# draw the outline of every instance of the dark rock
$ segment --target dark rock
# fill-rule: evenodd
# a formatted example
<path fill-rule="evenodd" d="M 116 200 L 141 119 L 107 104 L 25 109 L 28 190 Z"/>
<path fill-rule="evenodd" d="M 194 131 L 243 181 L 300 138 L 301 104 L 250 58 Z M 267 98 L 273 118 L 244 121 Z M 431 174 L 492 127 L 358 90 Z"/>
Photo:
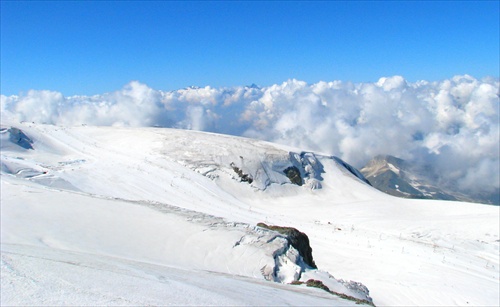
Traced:
<path fill-rule="evenodd" d="M 302 186 L 302 178 L 300 174 L 300 170 L 295 166 L 290 166 L 284 170 L 285 175 L 289 178 L 292 183 L 297 185 Z"/>
<path fill-rule="evenodd" d="M 267 229 L 279 232 L 281 234 L 285 235 L 288 241 L 299 253 L 303 259 L 304 262 L 311 267 L 316 269 L 317 267 L 313 259 L 312 253 L 312 249 L 309 242 L 308 236 L 295 228 L 270 225 L 267 225 L 263 223 L 258 223 L 257 226 Z"/>
<path fill-rule="evenodd" d="M 231 163 L 230 166 L 232 167 L 233 171 L 235 171 L 238 175 L 240 177 L 240 181 L 243 182 L 248 182 L 250 185 L 253 181 L 253 179 L 251 175 L 243 173 L 244 172 L 233 163 Z"/>
<path fill-rule="evenodd" d="M 321 289 L 331 294 L 356 303 L 357 304 L 361 304 L 375 307 L 374 303 L 373 302 L 370 297 L 368 300 L 364 299 L 360 299 L 346 294 L 330 290 L 322 281 L 313 279 L 310 279 L 305 282 L 306 286 L 309 287 L 313 287 Z M 300 285 L 304 284 L 304 282 L 299 281 L 295 281 L 290 284 L 295 285 Z"/>
<path fill-rule="evenodd" d="M 322 281 L 312 279 L 310 279 L 306 281 L 306 286 L 310 287 L 314 287 L 322 289 L 328 292 L 330 292 L 330 289 L 325 285 L 324 285 Z"/>

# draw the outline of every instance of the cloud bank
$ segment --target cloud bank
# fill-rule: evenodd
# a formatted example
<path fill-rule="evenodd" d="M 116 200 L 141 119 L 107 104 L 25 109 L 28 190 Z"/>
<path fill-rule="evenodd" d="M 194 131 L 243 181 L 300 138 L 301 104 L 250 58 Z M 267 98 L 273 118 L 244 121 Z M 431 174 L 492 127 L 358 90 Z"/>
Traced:
<path fill-rule="evenodd" d="M 131 82 L 118 91 L 94 96 L 80 96 L 64 97 L 60 92 L 31 90 L 20 96 L 1 96 L 1 116 L 10 116 L 22 121 L 62 125 L 157 126 L 207 131 L 262 139 L 335 155 L 359 168 L 377 154 L 387 154 L 430 165 L 443 184 L 456 190 L 473 191 L 478 193 L 495 191 L 500 187 L 499 134 L 499 80 L 490 78 L 481 80 L 465 75 L 438 82 L 421 81 L 410 83 L 400 76 L 382 78 L 376 83 L 354 83 L 338 81 L 310 84 L 294 79 L 267 87 L 198 88 L 194 87 L 168 92 L 153 89 L 137 81 Z"/>

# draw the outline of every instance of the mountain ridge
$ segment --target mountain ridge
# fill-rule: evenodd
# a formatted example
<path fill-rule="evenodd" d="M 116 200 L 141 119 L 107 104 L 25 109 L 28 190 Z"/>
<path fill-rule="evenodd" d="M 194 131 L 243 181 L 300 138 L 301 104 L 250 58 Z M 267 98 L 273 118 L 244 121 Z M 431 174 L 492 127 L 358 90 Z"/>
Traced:
<path fill-rule="evenodd" d="M 366 164 L 360 171 L 374 187 L 384 192 L 397 197 L 424 199 L 449 200 L 472 202 L 487 204 L 500 205 L 500 197 L 498 191 L 493 193 L 480 195 L 464 191 L 457 191 L 442 187 L 434 175 L 432 169 L 427 165 L 418 165 L 408 161 L 389 155 L 377 155 Z"/>

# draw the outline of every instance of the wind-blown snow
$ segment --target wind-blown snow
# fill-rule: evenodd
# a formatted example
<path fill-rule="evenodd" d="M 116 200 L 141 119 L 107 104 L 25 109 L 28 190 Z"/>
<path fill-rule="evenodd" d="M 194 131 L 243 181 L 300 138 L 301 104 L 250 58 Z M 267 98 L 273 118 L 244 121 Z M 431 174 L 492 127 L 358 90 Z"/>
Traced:
<path fill-rule="evenodd" d="M 324 152 L 335 155 L 359 168 L 376 155 L 389 154 L 412 162 L 430 164 L 444 187 L 477 194 L 495 191 L 500 185 L 499 112 L 499 79 L 478 79 L 465 75 L 437 82 L 421 81 L 410 83 L 400 76 L 385 77 L 374 83 L 354 83 L 338 81 L 309 84 L 295 79 L 266 87 L 203 88 L 193 87 L 170 92 L 152 89 L 136 81 L 129 83 L 121 90 L 100 95 L 64 97 L 60 92 L 31 90 L 19 96 L 1 96 L 1 115 L 10 114 L 20 121 L 65 125 L 154 126 L 173 127 L 252 137 L 294 146 L 307 150 Z"/>
<path fill-rule="evenodd" d="M 1 155 L 2 168 L 1 181 L 2 305 L 21 304 L 120 304 L 135 305 L 156 304 L 277 305 L 344 305 L 352 303 L 317 289 L 289 285 L 277 286 L 265 278 L 280 281 L 319 279 L 332 290 L 359 298 L 367 297 L 358 281 L 368 288 L 375 305 L 497 305 L 499 301 L 499 207 L 455 202 L 398 199 L 379 192 L 355 176 L 336 159 L 322 154 L 304 154 L 308 161 L 297 165 L 312 172 L 322 187 L 317 189 L 293 184 L 283 175 L 278 176 L 280 167 L 287 167 L 303 151 L 299 149 L 243 138 L 174 129 L 101 127 L 63 127 L 25 123 L 7 122 L 7 127 L 15 126 L 33 141 L 33 149 L 26 149 L 2 138 Z M 308 235 L 319 271 L 302 267 L 295 251 L 287 248 L 283 237 L 255 226 L 259 222 L 296 228 Z M 268 172 L 266 187 L 245 183 L 231 167 L 230 162 L 238 163 L 244 173 L 254 176 L 262 169 Z"/>

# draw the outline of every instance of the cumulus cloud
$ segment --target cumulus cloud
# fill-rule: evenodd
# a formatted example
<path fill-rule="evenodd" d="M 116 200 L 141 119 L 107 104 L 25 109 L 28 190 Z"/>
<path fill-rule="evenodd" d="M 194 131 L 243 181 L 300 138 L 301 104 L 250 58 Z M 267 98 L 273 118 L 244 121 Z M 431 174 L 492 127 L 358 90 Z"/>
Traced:
<path fill-rule="evenodd" d="M 61 93 L 49 91 L 30 91 L 20 96 L 1 96 L 1 112 L 22 121 L 64 125 L 81 125 L 162 126 L 216 132 L 262 139 L 335 155 L 359 168 L 377 154 L 389 154 L 413 161 L 430 164 L 443 184 L 456 189 L 480 192 L 491 192 L 500 187 L 499 168 L 499 80 L 490 78 L 481 80 L 465 75 L 437 82 L 421 81 L 410 83 L 400 76 L 384 77 L 374 83 L 355 83 L 338 81 L 310 84 L 294 79 L 267 87 L 198 88 L 194 87 L 168 92 L 152 89 L 136 80 L 115 92 L 90 97 L 82 96 L 64 97 Z"/>

